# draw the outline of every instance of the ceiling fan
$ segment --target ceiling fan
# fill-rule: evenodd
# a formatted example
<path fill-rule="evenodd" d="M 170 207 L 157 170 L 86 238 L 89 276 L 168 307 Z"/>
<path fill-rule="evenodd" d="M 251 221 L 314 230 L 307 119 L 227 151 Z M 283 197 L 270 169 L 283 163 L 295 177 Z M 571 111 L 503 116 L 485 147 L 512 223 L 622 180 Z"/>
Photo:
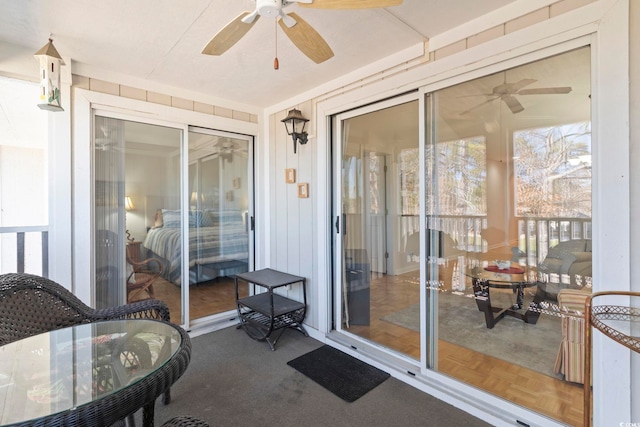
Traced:
<path fill-rule="evenodd" d="M 111 129 L 106 125 L 101 125 L 100 128 L 102 135 L 101 137 L 96 137 L 94 143 L 96 151 L 124 151 L 123 147 L 119 146 L 116 140 L 110 137 L 111 135 Z"/>
<path fill-rule="evenodd" d="M 189 153 L 190 158 L 199 159 L 203 161 L 214 159 L 221 158 L 229 163 L 233 162 L 233 156 L 239 156 L 243 158 L 247 158 L 247 146 L 240 144 L 231 138 L 225 137 L 212 137 L 195 144 L 192 151 Z"/>
<path fill-rule="evenodd" d="M 402 0 L 255 0 L 256 8 L 251 12 L 243 12 L 218 32 L 208 43 L 202 51 L 203 54 L 212 55 L 221 55 L 234 45 L 248 32 L 261 16 L 277 19 L 281 28 L 287 36 L 299 50 L 316 63 L 321 63 L 333 57 L 334 53 L 326 42 L 315 29 L 294 12 L 285 13 L 283 9 L 295 2 L 303 7 L 331 9 L 357 9 L 390 7 L 402 4 Z M 274 69 L 278 68 L 277 56 L 274 62 Z"/>
<path fill-rule="evenodd" d="M 492 102 L 498 98 L 507 105 L 513 114 L 517 114 L 525 110 L 520 101 L 514 96 L 527 95 L 560 94 L 566 94 L 571 92 L 572 87 L 549 87 L 526 89 L 524 88 L 538 81 L 534 79 L 524 79 L 513 83 L 504 83 L 494 87 L 491 93 L 486 93 L 466 96 L 487 96 L 491 98 L 461 113 L 462 116 L 484 105 Z"/>

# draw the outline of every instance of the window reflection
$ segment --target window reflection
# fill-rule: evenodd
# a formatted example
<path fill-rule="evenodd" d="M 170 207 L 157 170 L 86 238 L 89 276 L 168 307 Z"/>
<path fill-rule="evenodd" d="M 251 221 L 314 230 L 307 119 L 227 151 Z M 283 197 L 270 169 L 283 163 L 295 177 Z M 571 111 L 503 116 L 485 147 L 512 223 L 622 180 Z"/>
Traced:
<path fill-rule="evenodd" d="M 589 294 L 592 290 L 591 223 L 591 187 L 590 50 L 586 47 L 453 86 L 428 95 L 427 135 L 434 135 L 425 147 L 426 165 L 426 209 L 429 244 L 429 299 L 438 309 L 428 314 L 437 338 L 437 370 L 511 401 L 520 397 L 505 388 L 498 386 L 500 375 L 506 371 L 540 385 L 540 390 L 556 390 L 555 399 L 568 407 L 572 401 L 582 399 L 582 388 L 568 374 L 581 366 L 583 354 L 578 347 L 570 360 L 557 352 L 563 339 L 562 319 L 566 311 L 559 302 L 567 291 Z M 534 398 L 522 404 L 573 425 L 572 417 L 540 404 Z M 468 373 L 470 360 L 476 368 Z"/>

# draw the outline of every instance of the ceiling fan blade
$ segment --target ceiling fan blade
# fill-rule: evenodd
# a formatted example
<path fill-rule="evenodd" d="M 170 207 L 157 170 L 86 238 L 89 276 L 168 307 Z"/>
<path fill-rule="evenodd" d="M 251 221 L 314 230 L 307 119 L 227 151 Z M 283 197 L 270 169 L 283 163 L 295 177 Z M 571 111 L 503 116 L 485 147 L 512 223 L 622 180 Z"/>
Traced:
<path fill-rule="evenodd" d="M 296 25 L 296 20 L 290 16 L 286 14 L 281 10 L 280 9 L 280 13 L 281 21 L 289 28 L 290 28 Z"/>
<path fill-rule="evenodd" d="M 548 87 L 546 88 L 523 89 L 517 93 L 520 95 L 524 95 L 545 94 L 566 94 L 572 91 L 572 87 Z"/>
<path fill-rule="evenodd" d="M 459 114 L 461 116 L 463 116 L 487 104 L 492 102 L 498 98 L 499 97 L 493 97 L 474 106 L 464 111 Z"/>
<path fill-rule="evenodd" d="M 402 4 L 402 0 L 315 0 L 311 3 L 307 3 L 297 2 L 301 7 L 332 9 L 355 9 L 378 8 L 390 7 Z"/>
<path fill-rule="evenodd" d="M 493 93 L 473 93 L 475 94 L 460 95 L 456 97 L 458 98 L 477 97 L 482 96 L 497 96 Z"/>
<path fill-rule="evenodd" d="M 202 51 L 203 54 L 212 55 L 220 55 L 224 53 L 242 38 L 252 27 L 258 20 L 260 16 L 256 16 L 252 23 L 246 23 L 242 22 L 243 18 L 251 14 L 251 12 L 244 12 L 219 31 L 207 44 Z"/>
<path fill-rule="evenodd" d="M 278 21 L 280 26 L 292 42 L 308 57 L 316 63 L 324 62 L 334 56 L 334 53 L 326 42 L 315 29 L 295 13 L 289 13 L 288 15 L 297 21 L 297 24 L 290 28 L 286 26 L 282 19 Z"/>
<path fill-rule="evenodd" d="M 504 83 L 496 86 L 492 89 L 493 95 L 509 95 L 517 93 L 520 89 L 537 81 L 538 80 L 532 79 L 523 79 L 517 82 L 511 83 Z"/>
<path fill-rule="evenodd" d="M 246 24 L 250 24 L 253 23 L 256 18 L 259 17 L 259 12 L 257 9 L 252 12 L 241 18 L 241 21 Z"/>
<path fill-rule="evenodd" d="M 510 95 L 504 95 L 500 97 L 510 109 L 513 114 L 516 114 L 524 110 L 524 108 L 518 100 L 514 97 Z"/>
<path fill-rule="evenodd" d="M 532 79 L 523 79 L 519 81 L 514 83 L 508 83 L 505 85 L 509 86 L 509 93 L 514 93 L 520 90 L 520 89 L 536 82 L 538 80 Z"/>

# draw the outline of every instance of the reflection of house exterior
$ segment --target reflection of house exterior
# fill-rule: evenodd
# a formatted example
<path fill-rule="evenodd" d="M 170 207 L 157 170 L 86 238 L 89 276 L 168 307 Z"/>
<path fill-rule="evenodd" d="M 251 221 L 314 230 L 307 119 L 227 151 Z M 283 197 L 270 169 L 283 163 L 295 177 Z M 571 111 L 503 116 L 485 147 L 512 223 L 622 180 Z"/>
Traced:
<path fill-rule="evenodd" d="M 285 105 L 275 105 L 257 114 L 258 125 L 248 112 L 239 112 L 236 119 L 216 117 L 210 120 L 217 126 L 232 128 L 257 137 L 256 221 L 256 267 L 273 266 L 307 277 L 312 290 L 307 328 L 312 336 L 324 341 L 331 330 L 327 284 L 332 283 L 330 254 L 331 218 L 330 157 L 326 149 L 331 143 L 326 118 L 342 111 L 345 106 L 399 94 L 402 90 L 418 88 L 465 73 L 481 73 L 484 67 L 504 66 L 504 62 L 538 59 L 589 44 L 593 45 L 593 131 L 592 163 L 585 153 L 576 153 L 580 163 L 568 170 L 554 169 L 547 177 L 549 193 L 572 191 L 580 198 L 581 178 L 592 178 L 593 214 L 584 209 L 561 218 L 541 212 L 512 226 L 517 229 L 518 241 L 514 243 L 531 262 L 540 262 L 548 253 L 547 247 L 564 236 L 592 238 L 594 290 L 638 290 L 640 268 L 631 261 L 638 257 L 633 242 L 640 240 L 640 228 L 630 220 L 638 217 L 638 173 L 629 166 L 637 156 L 640 128 L 637 93 L 628 89 L 640 85 L 640 48 L 640 11 L 635 0 L 602 0 L 598 1 L 557 2 L 569 9 L 564 15 L 541 20 L 517 32 L 491 38 L 485 33 L 463 28 L 432 41 L 432 57 L 388 67 L 402 72 L 387 76 L 375 69 L 361 71 L 369 82 L 344 94 L 339 90 L 320 88 L 312 94 L 302 94 Z M 51 174 L 57 184 L 51 189 L 50 276 L 62 283 L 69 283 L 83 300 L 90 300 L 92 242 L 88 240 L 91 195 L 88 178 L 90 112 L 92 105 L 108 105 L 132 111 L 149 111 L 168 119 L 189 123 L 198 113 L 147 101 L 154 92 L 141 87 L 145 100 L 121 96 L 127 86 L 121 82 L 107 82 L 93 76 L 75 75 L 63 81 L 63 103 L 69 103 L 73 92 L 74 106 L 52 117 L 55 129 L 53 139 L 56 152 Z M 604 425 L 612 420 L 629 423 L 639 420 L 640 360 L 616 344 L 596 335 L 594 358 L 594 425 Z M 527 411 L 491 396 L 485 396 L 482 406 L 470 403 L 476 391 L 451 379 L 427 372 L 417 381 L 397 365 L 389 367 L 394 376 L 497 424 Z M 300 182 L 309 182 L 309 199 L 285 198 L 288 189 L 282 179 L 283 167 L 274 159 L 285 158 L 292 145 L 279 121 L 294 104 L 310 115 L 315 138 L 298 150 L 297 171 Z M 465 226 L 464 249 L 483 250 L 482 232 L 492 227 L 481 218 L 469 216 L 471 227 Z M 460 218 L 443 218 L 441 230 L 457 229 Z M 0 62 L 0 72 L 22 75 L 22 70 L 5 69 Z M 545 418 L 529 414 L 531 418 L 543 424 Z M 286 219 L 277 214 L 285 209 L 289 213 Z M 479 36 L 489 38 L 478 45 Z M 527 18 L 515 14 L 508 19 Z"/>

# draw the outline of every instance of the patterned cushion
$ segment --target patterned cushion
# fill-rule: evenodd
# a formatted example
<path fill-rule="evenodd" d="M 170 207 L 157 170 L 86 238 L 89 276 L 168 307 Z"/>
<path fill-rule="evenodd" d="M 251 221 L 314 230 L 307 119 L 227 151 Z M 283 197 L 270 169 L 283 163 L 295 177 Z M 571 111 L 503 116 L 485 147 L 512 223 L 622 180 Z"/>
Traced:
<path fill-rule="evenodd" d="M 585 305 L 586 301 L 590 294 L 588 292 L 572 289 L 564 289 L 559 291 L 557 298 L 559 304 L 561 308 L 576 312 L 583 313 L 585 309 Z"/>
<path fill-rule="evenodd" d="M 201 226 L 206 227 L 211 227 L 217 225 L 218 221 L 217 216 L 214 210 L 206 209 L 203 213 L 202 217 Z"/>
<path fill-rule="evenodd" d="M 189 228 L 200 227 L 209 227 L 216 226 L 221 224 L 242 223 L 243 219 L 240 210 L 235 209 L 222 211 L 211 209 L 207 209 L 203 211 L 193 210 L 188 213 Z M 160 223 L 166 228 L 180 228 L 180 210 L 173 210 L 161 209 Z"/>
<path fill-rule="evenodd" d="M 241 211 L 236 209 L 226 210 L 205 209 L 202 221 L 202 226 L 215 226 L 221 224 L 228 224 L 241 222 L 243 221 Z"/>
<path fill-rule="evenodd" d="M 586 292 L 572 289 L 563 289 L 558 294 L 558 302 L 561 308 L 567 310 L 562 319 L 562 333 L 563 339 L 561 343 L 555 365 L 555 372 L 564 375 L 564 379 L 571 382 L 584 383 L 584 359 L 585 355 L 584 342 L 585 325 L 584 316 L 585 303 L 590 294 Z"/>
<path fill-rule="evenodd" d="M 168 228 L 180 228 L 180 210 L 172 210 L 162 209 L 162 215 L 163 227 Z"/>
<path fill-rule="evenodd" d="M 189 211 L 189 227 L 191 228 L 205 226 L 203 225 L 204 219 L 204 212 L 195 210 L 197 211 Z"/>

